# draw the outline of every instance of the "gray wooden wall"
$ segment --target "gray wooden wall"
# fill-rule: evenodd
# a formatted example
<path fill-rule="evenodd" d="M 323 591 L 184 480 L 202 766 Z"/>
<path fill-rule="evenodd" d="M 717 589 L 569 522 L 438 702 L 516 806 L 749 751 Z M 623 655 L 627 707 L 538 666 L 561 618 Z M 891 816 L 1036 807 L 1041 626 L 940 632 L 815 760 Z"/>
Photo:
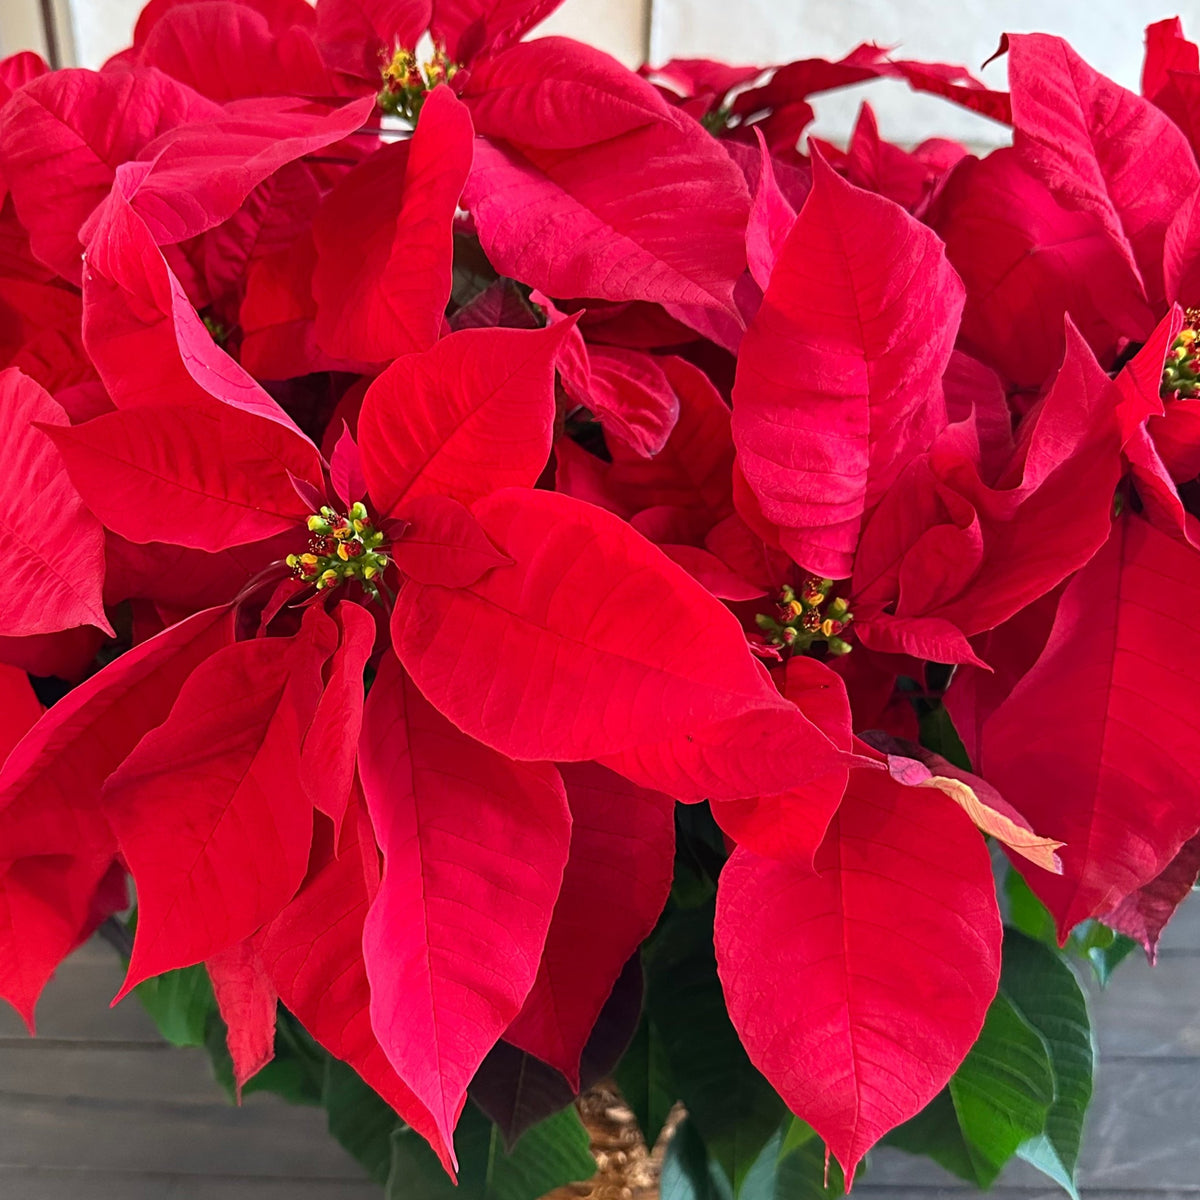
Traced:
<path fill-rule="evenodd" d="M 269 1095 L 251 1095 L 240 1110 L 228 1104 L 211 1078 L 204 1052 L 167 1047 L 134 997 L 111 1010 L 108 1002 L 120 985 L 122 970 L 112 947 L 94 939 L 69 959 L 50 984 L 39 1011 L 40 1037 L 31 1041 L 16 1015 L 0 1002 L 0 1197 L 4 1200 L 380 1200 L 380 1194 L 325 1132 L 321 1110 L 290 1107 Z M 1158 966 L 1152 970 L 1140 959 L 1123 963 L 1106 993 L 1091 988 L 1100 1059 L 1096 1097 L 1085 1135 L 1081 1166 L 1081 1200 L 1200 1200 L 1200 902 L 1195 898 L 1166 932 Z M 867 1200 L 963 1200 L 980 1195 L 930 1163 L 887 1148 L 876 1152 L 853 1194 Z M 1015 1164 L 991 1194 L 997 1200 L 1062 1200 L 1064 1195 L 1023 1164 Z"/>

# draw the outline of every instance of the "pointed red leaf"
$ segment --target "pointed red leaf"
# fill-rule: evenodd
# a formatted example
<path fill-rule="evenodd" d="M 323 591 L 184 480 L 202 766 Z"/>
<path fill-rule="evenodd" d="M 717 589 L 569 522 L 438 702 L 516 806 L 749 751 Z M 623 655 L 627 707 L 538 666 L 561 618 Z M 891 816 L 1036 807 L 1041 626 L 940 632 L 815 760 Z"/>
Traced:
<path fill-rule="evenodd" d="M 299 236 L 310 230 L 312 219 L 321 200 L 323 180 L 321 165 L 302 160 L 286 165 L 255 188 L 236 212 L 219 226 L 206 232 L 195 245 L 186 245 L 189 259 L 203 279 L 193 286 L 194 294 L 211 296 L 215 313 L 232 314 L 235 305 L 242 301 L 248 285 L 248 273 L 262 260 L 290 248 Z M 226 328 L 226 334 L 245 331 Z M 242 365 L 250 370 L 244 359 Z"/>
<path fill-rule="evenodd" d="M 541 491 L 506 489 L 477 503 L 473 511 L 491 540 L 514 560 L 514 566 L 497 568 L 469 588 L 455 590 L 410 582 L 402 590 L 393 614 L 392 633 L 397 652 L 425 696 L 460 728 L 504 753 L 524 759 L 574 761 L 615 753 L 653 736 L 677 737 L 752 709 L 787 708 L 754 665 L 738 621 L 685 572 L 616 517 L 568 497 Z"/>
<path fill-rule="evenodd" d="M 277 994 L 257 948 L 254 938 L 238 943 L 210 957 L 205 964 L 221 1017 L 227 1027 L 227 1046 L 232 1060 L 235 1085 L 239 1101 L 244 1084 L 274 1058 Z"/>
<path fill-rule="evenodd" d="M 498 271 L 553 296 L 669 302 L 736 313 L 731 289 L 746 265 L 744 238 L 749 202 L 744 178 L 719 144 L 694 121 L 670 107 L 654 88 L 601 52 L 563 38 L 547 38 L 515 46 L 473 67 L 464 91 L 480 141 L 464 200 L 474 217 L 485 252 Z"/>
<path fill-rule="evenodd" d="M 293 100 L 276 98 L 246 101 L 227 107 L 223 114 L 208 121 L 184 126 L 159 136 L 142 150 L 139 160 L 117 168 L 115 186 L 143 221 L 158 246 L 185 241 L 221 224 L 234 215 L 254 189 L 286 165 L 342 140 L 355 132 L 370 115 L 374 102 L 368 96 L 330 111 Z M 80 230 L 85 241 L 90 241 L 97 215 Z"/>
<path fill-rule="evenodd" d="M 231 548 L 215 554 L 159 542 L 134 544 L 110 532 L 105 537 L 107 568 L 105 586 L 106 603 L 113 606 L 124 600 L 145 600 L 184 614 L 226 603 L 238 595 L 247 582 L 283 559 L 304 536 L 297 531 L 290 530 L 278 537 Z"/>
<path fill-rule="evenodd" d="M 0 866 L 0 996 L 14 1006 L 33 1034 L 35 1005 L 42 991 L 60 962 L 91 932 L 90 918 L 93 897 L 112 859 L 99 856 L 48 855 L 25 858 Z"/>
<path fill-rule="evenodd" d="M 763 597 L 766 589 L 745 580 L 727 566 L 709 550 L 684 544 L 659 543 L 664 552 L 716 597 L 728 601 L 745 601 Z"/>
<path fill-rule="evenodd" d="M 1162 398 L 1161 391 L 1166 357 L 1184 324 L 1184 314 L 1178 305 L 1173 305 L 1149 339 L 1117 375 L 1115 382 L 1124 400 L 1118 415 L 1124 439 L 1123 452 L 1130 465 L 1132 477 L 1147 520 L 1165 532 L 1186 534 L 1193 517 L 1186 512 L 1172 475 L 1188 481 L 1200 470 L 1200 454 L 1191 447 L 1189 406 L 1193 401 L 1177 397 Z M 1195 458 L 1195 472 L 1188 460 Z M 1170 458 L 1170 469 L 1163 458 Z"/>
<path fill-rule="evenodd" d="M 796 211 L 781 190 L 776 175 L 773 158 L 760 129 L 754 128 L 760 154 L 760 170 L 751 208 L 746 237 L 749 269 L 755 281 L 765 293 L 772 271 L 796 218 Z"/>
<path fill-rule="evenodd" d="M 144 738 L 104 786 L 103 807 L 137 886 L 139 919 L 131 961 L 119 999 L 145 978 L 203 960 L 246 938 L 283 908 L 305 877 L 312 837 L 312 807 L 300 777 L 301 741 L 318 703 L 322 665 L 333 649 L 337 631 L 321 609 L 309 609 L 302 632 L 288 641 L 265 639 L 231 644 L 198 666 L 184 684 L 167 720 Z"/>
<path fill-rule="evenodd" d="M 589 370 L 587 387 L 571 396 L 590 409 L 612 439 L 642 458 L 651 458 L 661 453 L 680 416 L 680 399 L 673 389 L 660 359 L 642 351 L 613 347 L 591 347 L 588 354 Z"/>
<path fill-rule="evenodd" d="M 369 900 L 363 865 L 367 854 L 377 862 L 378 854 L 374 844 L 362 845 L 359 840 L 360 821 L 348 819 L 338 855 L 333 855 L 332 846 L 318 846 L 311 872 L 295 898 L 256 938 L 258 949 L 281 1001 L 323 1048 L 347 1063 L 411 1126 L 431 1143 L 448 1172 L 452 1169 L 453 1151 L 441 1140 L 431 1115 L 391 1067 L 371 1027 L 369 1011 L 370 993 L 363 957 L 363 928 Z M 364 813 L 361 827 L 370 830 Z"/>
<path fill-rule="evenodd" d="M 800 753 L 805 756 L 805 778 L 781 787 L 764 788 L 749 797 L 723 801 L 713 797 L 712 813 L 722 830 L 738 844 L 758 854 L 810 864 L 844 795 L 849 769 L 830 752 L 832 747 L 849 752 L 853 746 L 850 706 L 845 685 L 831 669 L 813 659 L 798 654 L 789 660 L 781 681 L 781 690 L 809 726 L 807 745 L 800 741 Z M 798 748 L 781 741 L 782 728 L 776 728 L 764 754 L 780 762 L 780 755 L 790 757 Z M 815 726 L 829 741 L 824 747 L 810 735 Z M 791 718 L 800 733 L 801 721 Z"/>
<path fill-rule="evenodd" d="M 961 347 L 1021 386 L 1039 389 L 1061 359 L 1063 351 L 1063 314 L 1068 314 L 1097 355 L 1108 361 L 1126 336 L 1147 334 L 1154 324 L 1136 272 L 1095 213 L 1075 210 L 1028 170 L 1015 150 L 1000 149 L 981 160 L 966 158 L 952 173 L 929 215 L 930 224 L 945 241 L 947 257 L 968 288 L 961 333 Z"/>
<path fill-rule="evenodd" d="M 897 617 L 884 613 L 855 625 L 855 636 L 865 647 L 882 654 L 907 655 L 917 659 L 946 664 L 970 664 L 987 669 L 988 665 L 976 655 L 963 631 L 951 622 L 938 617 Z"/>
<path fill-rule="evenodd" d="M 1183 202 L 1200 186 L 1200 172 L 1184 134 L 1156 106 L 1092 70 L 1062 39 L 1040 34 L 1008 35 L 1009 70 L 1014 126 L 1014 145 L 1025 163 L 1070 208 L 1093 214 L 1141 277 L 1150 303 L 1161 301 L 1164 291 L 1162 267 L 1165 230 Z"/>
<path fill-rule="evenodd" d="M 504 486 L 533 486 L 546 465 L 553 435 L 555 362 L 568 325 L 541 330 L 475 329 L 450 334 L 424 353 L 399 358 L 370 386 L 363 403 L 358 432 L 366 481 L 374 505 L 385 516 L 405 517 L 404 505 L 422 495 L 441 493 L 468 504 Z"/>
<path fill-rule="evenodd" d="M 882 73 L 896 75 L 904 79 L 913 90 L 939 96 L 1005 125 L 1011 125 L 1013 120 L 1011 100 L 1009 93 L 992 90 L 971 75 L 964 67 L 946 64 L 891 60 L 886 64 Z"/>
<path fill-rule="evenodd" d="M 845 172 L 851 183 L 892 200 L 909 212 L 921 213 L 937 183 L 966 152 L 961 146 L 957 149 L 956 158 L 947 162 L 942 155 L 931 161 L 918 152 L 911 153 L 889 143 L 880 136 L 877 122 L 871 106 L 864 101 L 848 147 Z"/>
<path fill-rule="evenodd" d="M 11 1001 L 32 1026 L 34 1004 L 54 969 L 112 908 L 97 913 L 93 898 L 112 861 L 117 847 L 98 803 L 102 782 L 147 729 L 163 719 L 186 671 L 229 639 L 227 612 L 204 613 L 133 649 L 70 693 L 39 720 L 13 750 L 0 773 L 0 845 L 7 860 L 0 867 L 0 992 Z"/>
<path fill-rule="evenodd" d="M 348 363 L 326 354 L 317 343 L 315 331 L 316 304 L 312 297 L 311 282 L 317 256 L 310 229 L 306 229 L 291 244 L 261 258 L 251 266 L 239 315 L 243 334 L 241 357 L 242 365 L 257 378 L 282 380 L 296 378 L 316 371 L 337 370 L 367 371 L 370 364 Z"/>
<path fill-rule="evenodd" d="M 1069 321 L 1065 361 L 1046 394 L 1027 414 L 1020 427 L 1015 451 L 992 487 L 984 483 L 975 464 L 951 447 L 913 464 L 880 505 L 863 536 L 856 564 L 855 597 L 882 605 L 894 601 L 896 618 L 864 619 L 861 632 L 867 643 L 885 651 L 954 656 L 941 661 L 972 661 L 964 639 L 996 626 L 1050 590 L 1090 559 L 1108 537 L 1113 493 L 1122 471 L 1117 415 L 1121 408 L 1120 394 Z"/>
<path fill-rule="evenodd" d="M 1046 650 L 984 727 L 981 771 L 1020 808 L 1038 832 L 1063 840 L 1063 876 L 1055 877 L 1016 864 L 1054 916 L 1063 940 L 1077 922 L 1106 911 L 1157 876 L 1200 827 L 1200 745 L 1194 733 L 1200 725 L 1190 667 L 1200 652 L 1200 625 L 1193 602 L 1200 579 L 1200 559 L 1194 551 L 1131 514 L 1118 521 L 1107 544 L 1065 588 Z"/>
<path fill-rule="evenodd" d="M 1183 844 L 1177 854 L 1155 878 L 1127 896 L 1111 911 L 1101 914 L 1100 919 L 1105 925 L 1139 942 L 1145 950 L 1151 965 L 1156 965 L 1159 940 L 1164 929 L 1179 907 L 1189 896 L 1200 875 L 1200 833 Z"/>
<path fill-rule="evenodd" d="M 231 609 L 225 607 L 202 612 L 127 651 L 54 704 L 11 752 L 0 771 L 0 842 L 7 856 L 51 855 L 107 847 L 109 859 L 116 847 L 98 804 L 102 785 L 146 733 L 165 720 L 185 678 L 233 638 Z"/>
<path fill-rule="evenodd" d="M 748 117 L 767 109 L 783 109 L 817 93 L 841 88 L 876 78 L 886 69 L 885 58 L 888 51 L 873 43 L 862 43 L 841 60 L 835 61 L 819 58 L 797 60 L 777 68 L 765 84 L 742 92 L 734 99 L 732 107 L 735 113 Z"/>
<path fill-rule="evenodd" d="M 927 448 L 947 420 L 940 382 L 953 347 L 964 292 L 935 235 L 890 201 L 853 188 L 817 158 L 813 189 L 785 243 L 759 312 L 747 332 L 738 363 L 733 421 L 739 464 L 767 519 L 780 526 L 783 546 L 804 569 L 835 579 L 849 576 L 862 522 L 911 457 Z"/>
<path fill-rule="evenodd" d="M 779 708 L 765 706 L 657 741 L 639 743 L 621 752 L 601 756 L 602 763 L 643 787 L 658 789 L 685 803 L 748 800 L 746 807 L 722 808 L 722 820 L 736 821 L 743 812 L 766 832 L 773 822 L 764 806 L 773 804 L 775 796 L 803 788 L 812 790 L 812 797 L 804 805 L 825 813 L 826 823 L 845 787 L 845 770 L 829 737 L 794 706 Z"/>
<path fill-rule="evenodd" d="M 381 53 L 391 54 L 395 47 L 414 49 L 421 36 L 428 28 L 432 13 L 432 0 L 322 0 L 317 9 L 317 30 L 324 58 L 336 69 L 369 81 L 378 89 Z"/>
<path fill-rule="evenodd" d="M 101 211 L 89 244 L 84 283 L 84 343 L 117 408 L 158 404 L 182 407 L 210 407 L 214 402 L 264 418 L 291 432 L 298 444 L 307 442 L 293 421 L 251 376 L 215 343 L 142 221 L 118 190 L 112 193 Z M 294 473 L 310 479 L 312 467 Z"/>
<path fill-rule="evenodd" d="M 26 636 L 49 633 L 90 624 L 106 633 L 113 633 L 103 609 L 104 535 L 99 521 L 85 508 L 65 469 L 62 456 L 40 425 L 67 426 L 67 415 L 45 390 L 18 370 L 11 368 L 0 373 L 0 432 L 5 448 L 7 478 L 0 499 L 0 531 L 6 547 L 6 582 L 0 602 L 0 636 Z"/>
<path fill-rule="evenodd" d="M 812 1125 L 852 1179 L 860 1159 L 885 1133 L 916 1113 L 940 1091 L 976 1040 L 999 979 L 1001 928 L 987 846 L 964 814 L 948 799 L 935 796 L 925 805 L 881 771 L 854 771 L 850 789 L 819 850 L 813 870 L 736 851 L 721 873 L 715 934 L 717 961 L 731 1018 L 751 1058 L 797 1115 Z"/>
<path fill-rule="evenodd" d="M 385 657 L 366 704 L 360 768 L 363 788 L 384 861 L 382 883 L 365 922 L 363 954 L 371 984 L 371 1023 L 393 1067 L 432 1113 L 443 1138 L 449 1144 L 471 1077 L 520 1008 L 534 982 L 568 854 L 571 819 L 561 778 L 549 764 L 516 764 L 462 734 L 424 700 L 393 657 Z"/>
<path fill-rule="evenodd" d="M 556 1068 L 577 1088 L 581 1054 L 607 998 L 625 964 L 656 925 L 672 883 L 675 838 L 673 801 L 660 793 L 639 788 L 595 763 L 572 763 L 560 767 L 572 816 L 570 853 L 537 976 L 521 1010 L 504 1034 L 505 1040 Z"/>
<path fill-rule="evenodd" d="M 47 73 L 50 69 L 40 55 L 32 51 L 19 51 L 0 60 L 0 104 L 6 102 L 12 92 L 31 80 Z"/>
<path fill-rule="evenodd" d="M 928 614 L 950 622 L 970 636 L 995 626 L 1060 583 L 1073 570 L 1087 562 L 1108 536 L 1112 497 L 1121 472 L 1117 391 L 1073 326 L 1067 322 L 1065 359 L 1048 392 L 1018 427 L 1016 452 L 991 489 L 983 485 L 975 472 L 951 468 L 944 475 L 972 505 L 979 516 L 985 553 L 969 584 L 956 599 L 929 607 Z M 906 564 L 909 579 L 919 579 L 929 557 Z"/>
<path fill-rule="evenodd" d="M 358 444 L 344 419 L 341 432 L 330 458 L 330 480 L 337 495 L 347 507 L 364 499 L 368 495 Z"/>
<path fill-rule="evenodd" d="M 608 443 L 612 461 L 603 471 L 604 485 L 623 515 L 631 515 L 652 507 L 667 505 L 703 512 L 713 523 L 732 513 L 731 476 L 733 453 L 729 407 L 705 374 L 686 360 L 667 355 L 658 360 L 679 402 L 679 416 L 664 446 L 650 459 L 616 437 Z"/>
<path fill-rule="evenodd" d="M 961 424 L 970 430 L 972 451 L 976 448 L 981 477 L 989 483 L 997 479 L 1012 456 L 1014 448 L 1012 416 L 1003 384 L 995 371 L 961 351 L 954 351 L 943 379 L 948 415 L 953 424 Z"/>
<path fill-rule="evenodd" d="M 136 69 L 98 73 L 77 68 L 52 72 L 24 86 L 7 106 L 0 136 L 0 163 L 23 226 L 29 231 L 33 254 L 57 273 L 78 284 L 80 277 L 80 226 L 111 189 L 117 166 L 136 158 L 142 148 L 160 134 L 183 123 L 219 116 L 221 109 L 186 86 L 155 70 Z"/>
<path fill-rule="evenodd" d="M 450 497 L 429 494 L 420 497 L 403 507 L 408 524 L 400 540 L 392 545 L 391 556 L 401 572 L 420 584 L 433 584 L 450 588 L 469 587 L 493 568 L 511 564 L 512 560 L 496 548 L 469 509 Z"/>
<path fill-rule="evenodd" d="M 252 414 L 211 404 L 204 407 L 148 406 L 106 414 L 78 426 L 47 428 L 79 493 L 107 528 L 134 543 L 161 542 L 215 552 L 295 529 L 302 543 L 304 519 L 312 510 L 293 488 L 292 477 L 320 479 L 316 449 L 304 438 Z"/>
<path fill-rule="evenodd" d="M 447 86 L 438 86 L 425 99 L 412 139 L 382 147 L 343 179 L 325 199 L 312 226 L 318 256 L 313 277 L 317 340 L 333 356 L 371 362 L 386 362 L 398 356 L 429 349 L 439 337 L 451 289 L 453 257 L 452 222 L 470 168 L 474 141 L 469 113 Z"/>
<path fill-rule="evenodd" d="M 10 752 L 42 715 L 43 707 L 34 692 L 27 673 L 15 667 L 4 665 L 0 667 L 0 766 Z"/>
<path fill-rule="evenodd" d="M 326 683 L 311 724 L 304 736 L 301 758 L 301 777 L 306 791 L 315 808 L 330 818 L 339 834 L 351 798 L 364 703 L 364 671 L 375 644 L 377 627 L 373 616 L 361 605 L 342 600 L 333 612 L 340 634 L 338 647 L 329 660 Z"/>
<path fill-rule="evenodd" d="M 1148 24 L 1145 32 L 1146 50 L 1141 79 L 1141 95 L 1157 102 L 1157 93 L 1170 85 L 1170 71 L 1178 71 L 1188 74 L 1200 74 L 1200 50 L 1184 37 L 1182 24 L 1178 16 Z"/>
<path fill-rule="evenodd" d="M 435 0 L 430 30 L 436 42 L 445 45 L 452 59 L 459 62 L 467 62 L 483 52 L 496 53 L 515 42 L 559 7 L 563 0 Z"/>
<path fill-rule="evenodd" d="M 1063 846 L 1061 842 L 1037 836 L 1025 817 L 1009 804 L 991 784 L 919 745 L 878 731 L 868 731 L 862 735 L 862 739 L 884 756 L 889 775 L 898 782 L 913 788 L 936 788 L 959 805 L 981 831 L 1003 843 L 1009 849 L 1052 873 L 1061 874 L 1063 865 L 1055 852 Z"/>
<path fill-rule="evenodd" d="M 137 61 L 156 67 L 221 103 L 247 96 L 301 95 L 323 97 L 337 93 L 337 86 L 316 45 L 311 30 L 287 18 L 300 12 L 271 14 L 248 4 L 210 1 L 176 5 L 160 15 L 137 42 Z"/>

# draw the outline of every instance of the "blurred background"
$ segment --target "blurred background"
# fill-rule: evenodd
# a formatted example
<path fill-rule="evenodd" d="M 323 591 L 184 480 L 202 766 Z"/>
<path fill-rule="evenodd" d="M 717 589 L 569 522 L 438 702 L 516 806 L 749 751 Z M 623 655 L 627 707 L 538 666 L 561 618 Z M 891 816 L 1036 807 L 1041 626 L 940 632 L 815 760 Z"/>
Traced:
<path fill-rule="evenodd" d="M 1165 16 L 1180 15 L 1190 36 L 1200 36 L 1200 0 L 981 0 L 710 0 L 568 0 L 542 27 L 543 32 L 565 33 L 597 45 L 633 66 L 648 60 L 660 64 L 674 57 L 717 57 L 729 62 L 767 65 L 810 56 L 839 57 L 861 42 L 870 41 L 903 49 L 904 57 L 960 63 L 975 70 L 995 51 L 1001 32 L 1041 30 L 1066 36 L 1089 63 L 1129 88 L 1138 87 L 1144 26 Z M 0 0 L 0 53 L 32 48 L 61 65 L 100 66 L 108 56 L 128 44 L 141 0 Z M 902 83 L 877 81 L 816 102 L 818 120 L 813 132 L 831 140 L 843 140 L 864 97 L 875 107 L 882 135 L 903 145 L 935 135 L 953 137 L 980 148 L 1000 143 L 1004 131 L 988 121 L 929 97 L 910 94 Z M 982 72 L 984 80 L 1003 87 L 1004 65 L 996 62 Z"/>

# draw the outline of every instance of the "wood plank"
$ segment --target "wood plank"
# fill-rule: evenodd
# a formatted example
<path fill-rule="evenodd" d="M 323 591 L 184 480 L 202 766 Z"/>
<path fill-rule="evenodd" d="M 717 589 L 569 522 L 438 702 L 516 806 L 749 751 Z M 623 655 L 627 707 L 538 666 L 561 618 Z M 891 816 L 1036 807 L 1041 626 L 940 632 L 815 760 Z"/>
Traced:
<path fill-rule="evenodd" d="M 1200 1073 L 1195 1062 L 1148 1058 L 1101 1063 L 1096 1092 L 1085 1133 L 1079 1180 L 1088 1200 L 1092 1200 L 1093 1190 L 1132 1188 L 1132 1193 L 1147 1200 L 1163 1200 L 1161 1195 L 1190 1190 L 1200 1196 L 1200 1125 L 1195 1117 L 1200 1108 Z M 874 1155 L 870 1171 L 863 1178 L 864 1193 L 869 1187 L 954 1187 L 959 1182 L 930 1162 L 884 1146 Z M 1001 1181 L 1004 1187 L 1041 1190 L 1041 1175 L 1019 1161 L 1006 1170 Z"/>
<path fill-rule="evenodd" d="M 374 1184 L 305 1179 L 200 1178 L 176 1174 L 136 1175 L 121 1172 L 71 1171 L 0 1167 L 0 1194 L 13 1200 L 135 1200 L 380 1200 L 381 1189 Z"/>
<path fill-rule="evenodd" d="M 861 1189 L 873 1196 L 890 1196 L 892 1192 L 921 1187 L 932 1195 L 979 1195 L 979 1191 L 945 1170 L 931 1160 L 887 1146 L 881 1146 L 870 1153 L 868 1168 L 862 1176 Z M 1042 1190 L 1046 1185 L 1045 1177 L 1026 1165 L 1018 1162 L 1010 1164 L 990 1196 L 1004 1189 L 1024 1195 Z M 860 1186 L 856 1181 L 854 1192 L 858 1193 Z"/>
<path fill-rule="evenodd" d="M 1149 1057 L 1200 1057 L 1200 954 L 1164 954 L 1153 969 L 1144 959 L 1126 961 L 1120 966 L 1108 989 L 1102 990 L 1093 985 L 1089 988 L 1095 1029 L 1102 1058 Z"/>
<path fill-rule="evenodd" d="M 307 1190 L 274 1190 L 276 1181 L 301 1178 L 321 1195 L 378 1195 L 327 1134 L 320 1111 L 290 1107 L 270 1096 L 251 1096 L 240 1111 L 223 1103 L 203 1052 L 166 1048 L 136 1000 L 110 1011 L 106 1002 L 119 986 L 122 966 L 110 946 L 92 941 L 66 963 L 48 989 L 38 1016 L 43 1039 L 29 1041 L 14 1013 L 0 1018 L 0 1194 L 51 1200 L 67 1195 L 86 1171 L 88 1197 L 103 1200 L 118 1185 L 124 1200 L 180 1194 L 200 1200 L 270 1200 L 285 1193 L 306 1200 Z M 1200 1134 L 1193 1114 L 1200 1108 L 1200 1068 L 1186 1057 L 1200 1057 L 1200 953 L 1189 946 L 1200 929 L 1200 904 L 1185 908 L 1168 932 L 1172 941 L 1153 970 L 1137 959 L 1124 964 L 1108 990 L 1093 989 L 1092 1002 L 1103 1063 L 1083 1155 L 1087 1200 L 1200 1198 Z M 977 1194 L 933 1164 L 887 1148 L 877 1152 L 860 1188 L 878 1200 L 922 1200 Z M 1044 1180 L 1024 1164 L 1014 1164 L 994 1194 L 1014 1200 L 1050 1200 Z M 156 1182 L 150 1190 L 129 1190 L 130 1181 L 149 1172 Z M 194 1180 L 206 1190 L 175 1190 L 175 1178 Z M 22 1185 L 4 1188 L 10 1177 Z"/>
<path fill-rule="evenodd" d="M 1199 1180 L 1197 1165 L 1200 1161 L 1200 1126 L 1196 1115 L 1200 1108 L 1200 1073 L 1195 1062 L 1145 1059 L 1100 1064 L 1097 1094 L 1086 1131 L 1087 1161 L 1080 1180 L 1090 1187 L 1139 1188 L 1149 1197 L 1159 1190 L 1195 1188 Z"/>
<path fill-rule="evenodd" d="M 84 945 L 62 965 L 43 993 L 36 1015 L 38 1036 L 57 1040 L 162 1043 L 152 1020 L 135 997 L 129 997 L 114 1009 L 108 1005 L 121 986 L 124 970 L 116 951 L 106 943 L 94 938 Z M 23 1021 L 8 1005 L 0 1003 L 0 1044 L 10 1040 L 23 1041 L 28 1036 Z"/>
<path fill-rule="evenodd" d="M 28 1040 L 0 1047 L 0 1097 L 34 1097 L 46 1100 L 98 1101 L 105 1104 L 132 1106 L 181 1105 L 222 1106 L 226 1098 L 214 1079 L 205 1053 L 198 1049 L 178 1049 L 161 1042 L 154 1044 L 125 1044 L 102 1046 Z"/>
<path fill-rule="evenodd" d="M 89 1173 L 97 1171 L 206 1176 L 237 1176 L 361 1182 L 362 1171 L 327 1134 L 323 1111 L 288 1107 L 273 1097 L 252 1096 L 240 1110 L 219 1105 L 132 1102 L 119 1099 L 123 1081 L 119 1073 L 113 1079 L 113 1101 L 89 1097 L 0 1096 L 0 1163 L 9 1167 L 49 1167 Z"/>
<path fill-rule="evenodd" d="M 99 1047 L 30 1043 L 0 1049 L 0 1163 L 10 1167 L 173 1173 L 202 1175 L 290 1176 L 358 1182 L 362 1172 L 327 1133 L 323 1110 L 290 1106 L 271 1095 L 251 1095 L 240 1109 L 223 1101 L 202 1051 L 134 1045 Z"/>
<path fill-rule="evenodd" d="M 1193 894 L 1183 904 L 1166 928 L 1161 938 L 1161 950 L 1166 951 L 1183 951 L 1200 952 L 1200 894 Z"/>
<path fill-rule="evenodd" d="M 988 1200 L 1064 1200 L 1065 1194 L 1060 1188 L 1016 1189 L 998 1186 L 984 1193 L 975 1189 L 963 1187 L 911 1187 L 873 1186 L 865 1176 L 863 1181 L 855 1184 L 854 1195 L 868 1196 L 874 1200 L 978 1200 L 983 1196 Z M 1147 1192 L 1144 1188 L 1128 1189 L 1089 1189 L 1081 1193 L 1081 1200 L 1196 1200 L 1200 1195 L 1200 1188 L 1192 1189 Z"/>

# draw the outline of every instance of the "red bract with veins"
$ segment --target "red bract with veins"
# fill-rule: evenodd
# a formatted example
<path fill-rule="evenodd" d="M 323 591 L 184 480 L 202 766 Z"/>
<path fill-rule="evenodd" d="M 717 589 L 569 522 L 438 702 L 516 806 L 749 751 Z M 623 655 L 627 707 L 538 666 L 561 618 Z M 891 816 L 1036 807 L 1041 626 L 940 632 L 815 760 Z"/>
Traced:
<path fill-rule="evenodd" d="M 773 1134 L 706 1126 L 704 1084 L 755 1089 L 811 1126 L 851 1180 L 866 1151 L 898 1125 L 942 1111 L 976 1039 L 994 1034 L 1010 955 L 983 833 L 1001 843 L 1063 940 L 1096 919 L 1154 948 L 1197 873 L 1200 625 L 1200 250 L 1197 53 L 1176 22 L 1151 27 L 1143 98 L 1101 77 L 1056 37 L 1007 38 L 1011 92 L 991 91 L 958 67 L 897 60 L 877 45 L 764 70 L 685 60 L 637 73 L 569 38 L 526 39 L 553 0 L 151 0 L 129 48 L 100 71 L 50 71 L 28 54 L 0 62 L 0 420 L 9 452 L 0 497 L 8 566 L 0 609 L 0 992 L 29 1022 L 53 970 L 100 925 L 119 926 L 132 880 L 138 914 L 122 995 L 172 970 L 207 970 L 238 1090 L 268 1077 L 277 1020 L 294 1021 L 366 1082 L 470 1187 L 476 1100 L 490 1113 L 571 1095 L 656 1039 L 710 987 L 705 1031 L 663 1086 L 736 1185 Z M 1013 145 L 979 158 L 935 135 L 911 152 L 889 144 L 866 108 L 847 148 L 797 146 L 815 94 L 880 77 L 898 78 L 1013 127 Z M 698 958 L 671 941 L 689 923 L 703 926 Z M 647 1015 L 627 1001 L 646 975 Z"/>

